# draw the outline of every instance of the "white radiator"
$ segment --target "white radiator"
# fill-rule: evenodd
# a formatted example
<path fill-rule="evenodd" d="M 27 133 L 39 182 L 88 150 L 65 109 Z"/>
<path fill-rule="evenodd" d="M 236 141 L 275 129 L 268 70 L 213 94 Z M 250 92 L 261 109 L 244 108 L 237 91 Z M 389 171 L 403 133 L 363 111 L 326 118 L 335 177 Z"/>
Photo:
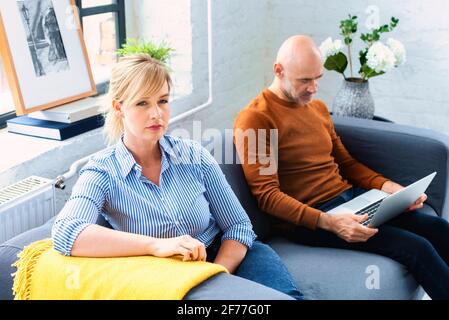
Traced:
<path fill-rule="evenodd" d="M 0 189 L 0 244 L 27 230 L 37 227 L 43 224 L 55 215 L 55 191 L 53 181 L 45 178 L 35 176 L 31 176 L 12 185 Z"/>

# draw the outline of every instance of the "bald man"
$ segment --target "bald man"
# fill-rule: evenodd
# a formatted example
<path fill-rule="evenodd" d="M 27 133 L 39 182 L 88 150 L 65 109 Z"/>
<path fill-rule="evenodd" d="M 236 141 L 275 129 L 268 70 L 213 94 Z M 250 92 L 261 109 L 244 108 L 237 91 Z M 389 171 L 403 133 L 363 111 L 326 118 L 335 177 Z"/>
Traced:
<path fill-rule="evenodd" d="M 234 124 L 234 141 L 248 183 L 262 210 L 283 221 L 274 227 L 291 240 L 307 245 L 366 251 L 390 257 L 406 266 L 433 299 L 449 299 L 449 223 L 441 218 L 429 216 L 419 211 L 426 199 L 424 194 L 403 214 L 376 229 L 367 227 L 362 224 L 369 216 L 351 214 L 330 215 L 325 212 L 371 189 L 379 189 L 388 193 L 396 192 L 404 188 L 360 163 L 351 156 L 336 133 L 325 102 L 312 99 L 318 88 L 318 82 L 323 74 L 323 65 L 320 53 L 312 39 L 306 36 L 298 35 L 287 39 L 280 48 L 273 68 L 274 79 L 271 85 L 265 89 L 243 109 L 238 114 Z"/>

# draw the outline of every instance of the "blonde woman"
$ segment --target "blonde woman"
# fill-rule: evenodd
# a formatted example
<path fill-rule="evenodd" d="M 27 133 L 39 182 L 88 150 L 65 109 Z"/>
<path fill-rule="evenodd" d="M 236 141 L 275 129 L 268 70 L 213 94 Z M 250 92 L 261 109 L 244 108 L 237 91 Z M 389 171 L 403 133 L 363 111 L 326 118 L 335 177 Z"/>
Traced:
<path fill-rule="evenodd" d="M 122 58 L 113 68 L 110 83 L 110 103 L 105 126 L 109 141 L 115 143 L 115 147 L 102 152 L 81 169 L 79 178 L 68 201 L 56 219 L 52 231 L 55 249 L 66 255 L 89 257 L 115 257 L 149 255 L 160 257 L 183 255 L 183 260 L 209 261 L 225 266 L 231 273 L 285 293 L 296 299 L 303 299 L 289 273 L 277 255 L 270 247 L 257 241 L 249 219 L 230 187 L 214 158 L 197 143 L 166 135 L 169 119 L 169 99 L 171 79 L 164 65 L 147 55 L 139 54 Z M 96 225 L 98 215 L 103 215 L 110 224 L 112 229 Z"/>

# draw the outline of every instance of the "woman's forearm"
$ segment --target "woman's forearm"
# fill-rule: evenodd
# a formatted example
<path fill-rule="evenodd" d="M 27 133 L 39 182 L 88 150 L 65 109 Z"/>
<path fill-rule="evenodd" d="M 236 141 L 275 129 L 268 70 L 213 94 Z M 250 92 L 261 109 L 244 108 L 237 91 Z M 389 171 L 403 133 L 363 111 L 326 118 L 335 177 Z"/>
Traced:
<path fill-rule="evenodd" d="M 79 235 L 75 241 L 72 248 L 71 253 L 72 256 L 87 257 L 116 257 L 139 256 L 151 254 L 150 253 L 151 246 L 155 239 L 147 236 L 123 232 L 106 228 L 98 225 L 88 225 Z"/>
<path fill-rule="evenodd" d="M 204 244 L 188 235 L 185 235 L 172 238 L 157 238 L 114 230 L 96 225 L 89 225 L 78 236 L 73 245 L 71 252 L 71 256 L 86 257 L 122 257 L 152 255 L 158 257 L 170 257 L 176 255 L 181 255 L 184 261 L 205 261 L 206 257 L 206 252 Z"/>
<path fill-rule="evenodd" d="M 224 240 L 218 252 L 214 262 L 223 266 L 231 273 L 234 273 L 244 258 L 248 249 L 246 246 L 237 241 L 231 240 Z"/>

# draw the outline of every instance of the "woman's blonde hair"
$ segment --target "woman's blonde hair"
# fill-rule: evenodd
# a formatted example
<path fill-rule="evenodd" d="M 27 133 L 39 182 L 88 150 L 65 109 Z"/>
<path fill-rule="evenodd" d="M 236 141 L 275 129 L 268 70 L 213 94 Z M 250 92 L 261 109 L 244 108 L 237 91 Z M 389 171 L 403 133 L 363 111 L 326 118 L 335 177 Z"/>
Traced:
<path fill-rule="evenodd" d="M 113 101 L 129 104 L 135 103 L 140 99 L 144 97 L 151 97 L 161 89 L 166 82 L 170 90 L 172 83 L 167 67 L 161 62 L 154 59 L 148 54 L 133 54 L 121 58 L 113 67 L 111 73 L 109 89 L 103 109 L 106 119 L 105 118 L 104 133 L 108 141 L 108 145 L 116 143 L 123 133 L 124 128 L 122 118 L 114 112 Z"/>

